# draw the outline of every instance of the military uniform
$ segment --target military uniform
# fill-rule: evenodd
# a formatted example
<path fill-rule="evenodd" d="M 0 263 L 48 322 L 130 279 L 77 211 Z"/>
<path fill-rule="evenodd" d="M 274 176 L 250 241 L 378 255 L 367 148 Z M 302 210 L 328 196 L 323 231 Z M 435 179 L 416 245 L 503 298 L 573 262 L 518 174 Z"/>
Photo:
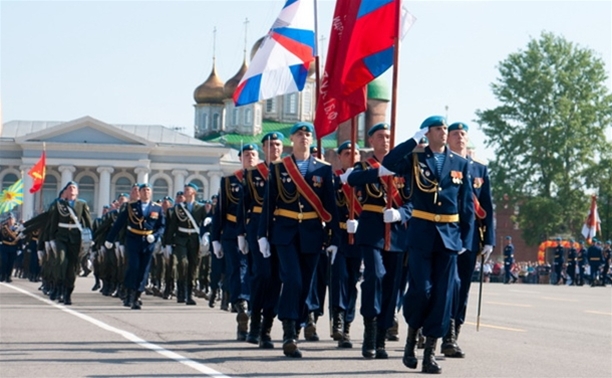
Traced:
<path fill-rule="evenodd" d="M 141 285 L 146 275 L 156 241 L 163 235 L 165 224 L 163 209 L 158 205 L 152 202 L 144 203 L 139 200 L 130 203 L 121 211 L 110 232 L 107 236 L 105 244 L 108 248 L 116 239 L 121 230 L 126 229 L 125 248 L 128 263 L 124 281 L 125 286 L 128 291 L 129 302 L 123 304 L 129 304 L 132 309 L 140 309 L 141 304 L 139 298 L 142 291 Z M 149 184 L 141 184 L 140 190 L 147 188 Z"/>
<path fill-rule="evenodd" d="M 17 252 L 21 245 L 17 230 L 17 224 L 9 225 L 7 220 L 0 225 L 0 257 L 1 261 L 0 282 L 5 282 L 9 283 L 12 282 L 12 275 L 14 263 L 17 256 Z M 14 219 L 13 213 L 10 213 L 8 217 Z"/>
<path fill-rule="evenodd" d="M 474 206 L 471 177 L 467 160 L 451 151 L 442 144 L 442 153 L 433 153 L 432 143 L 441 143 L 429 136 L 429 145 L 422 151 L 415 151 L 418 142 L 427 131 L 442 141 L 441 135 L 446 131 L 446 121 L 444 117 L 434 116 L 425 120 L 415 137 L 396 146 L 384 158 L 383 165 L 397 174 L 405 174 L 406 184 L 413 189 L 409 196 L 413 206 L 412 215 L 407 229 L 408 249 L 409 286 L 403 304 L 404 315 L 409 327 L 403 363 L 410 368 L 416 368 L 417 362 L 415 355 L 416 337 L 417 329 L 422 327 L 423 334 L 426 338 L 422 371 L 428 373 L 438 373 L 442 370 L 437 364 L 434 357 L 437 338 L 444 336 L 449 326 L 452 313 L 452 302 L 455 285 L 458 253 L 473 248 Z"/>
<path fill-rule="evenodd" d="M 562 279 L 562 270 L 564 262 L 565 249 L 561 244 L 561 239 L 557 238 L 558 245 L 554 248 L 554 262 L 555 280 L 555 284 L 559 284 Z"/>
<path fill-rule="evenodd" d="M 505 240 L 510 240 L 510 243 L 505 246 L 503 251 L 504 261 L 504 268 L 505 276 L 504 283 L 509 284 L 511 279 L 515 283 L 517 279 L 512 271 L 512 267 L 515 261 L 514 256 L 514 247 L 511 243 L 511 239 L 508 235 Z"/>
<path fill-rule="evenodd" d="M 290 357 L 302 357 L 296 342 L 296 325 L 306 321 L 308 313 L 306 302 L 323 245 L 328 235 L 328 230 L 332 230 L 331 244 L 337 248 L 338 219 L 336 209 L 331 165 L 310 155 L 307 159 L 297 162 L 293 154 L 273 164 L 270 170 L 270 177 L 266 190 L 261 219 L 258 230 L 258 241 L 262 250 L 262 245 L 268 249 L 268 243 L 276 248 L 279 258 L 282 287 L 278 309 L 278 317 L 283 323 L 283 353 Z M 310 138 L 314 130 L 311 123 L 297 123 L 291 129 L 292 138 L 296 133 L 303 138 Z M 325 222 L 327 230 L 323 226 L 321 222 Z"/>
<path fill-rule="evenodd" d="M 571 281 L 571 285 L 576 285 L 577 283 L 576 271 L 578 254 L 576 249 L 574 246 L 574 240 L 570 240 L 570 245 L 568 249 L 567 264 L 567 273 Z"/>
<path fill-rule="evenodd" d="M 602 265 L 604 257 L 603 256 L 603 250 L 601 246 L 601 242 L 595 238 L 593 238 L 592 244 L 587 250 L 588 259 L 590 267 L 590 286 L 596 286 L 600 279 L 600 269 Z"/>
<path fill-rule="evenodd" d="M 75 283 L 79 260 L 79 254 L 81 250 L 81 231 L 85 228 L 91 228 L 91 220 L 89 208 L 86 202 L 78 199 L 73 200 L 59 199 L 55 202 L 54 210 L 51 213 L 49 236 L 50 240 L 54 242 L 60 263 L 59 278 L 58 284 L 64 291 L 64 304 L 71 305 L 71 296 Z M 76 186 L 75 182 L 69 182 L 65 188 L 69 186 Z"/>

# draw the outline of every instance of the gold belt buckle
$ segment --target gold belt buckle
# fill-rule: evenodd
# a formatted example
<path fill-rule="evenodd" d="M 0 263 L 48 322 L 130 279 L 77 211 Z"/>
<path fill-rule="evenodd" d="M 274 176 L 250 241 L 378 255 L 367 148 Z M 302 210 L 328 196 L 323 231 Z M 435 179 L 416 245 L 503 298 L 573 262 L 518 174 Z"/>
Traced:
<path fill-rule="evenodd" d="M 301 223 L 303 219 L 303 213 L 299 212 L 301 213 L 298 213 L 297 217 L 299 222 Z"/>
<path fill-rule="evenodd" d="M 439 216 L 441 215 L 437 214 L 434 216 L 434 221 L 437 222 L 439 222 L 441 217 Z"/>

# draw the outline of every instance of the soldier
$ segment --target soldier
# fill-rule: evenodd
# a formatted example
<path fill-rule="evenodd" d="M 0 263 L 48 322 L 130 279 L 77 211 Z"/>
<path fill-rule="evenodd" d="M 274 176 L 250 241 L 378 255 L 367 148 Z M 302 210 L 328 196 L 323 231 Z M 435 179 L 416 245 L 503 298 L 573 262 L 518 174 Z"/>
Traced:
<path fill-rule="evenodd" d="M 517 278 L 512 271 L 512 267 L 515 261 L 514 256 L 514 247 L 512 243 L 512 236 L 506 236 L 505 241 L 506 245 L 505 245 L 503 253 L 504 259 L 504 271 L 505 275 L 504 282 L 505 284 L 509 284 L 511 278 L 513 283 L 517 281 Z"/>
<path fill-rule="evenodd" d="M 89 208 L 86 202 L 77 198 L 78 194 L 78 187 L 75 182 L 71 181 L 66 184 L 63 190 L 63 198 L 56 201 L 54 210 L 51 214 L 49 234 L 50 240 L 54 242 L 60 260 L 59 283 L 59 287 L 63 289 L 63 300 L 65 305 L 72 305 L 71 296 L 73 291 L 78 267 L 78 260 L 81 247 L 81 231 L 85 228 L 91 228 L 91 220 Z"/>
<path fill-rule="evenodd" d="M 251 313 L 251 320 L 249 333 L 247 337 L 247 341 L 254 344 L 258 344 L 260 348 L 269 349 L 274 347 L 270 335 L 280 292 L 280 278 L 278 272 L 278 259 L 275 248 L 271 250 L 269 254 L 261 254 L 257 240 L 257 233 L 260 222 L 269 174 L 269 170 L 273 163 L 279 160 L 282 152 L 284 135 L 278 132 L 270 132 L 263 136 L 261 142 L 266 159 L 255 166 L 247 168 L 245 175 L 245 188 L 242 207 L 244 209 L 246 220 L 240 223 L 245 225 L 245 231 L 251 257 L 251 293 L 250 297 Z"/>
<path fill-rule="evenodd" d="M 214 308 L 216 299 L 221 298 L 221 309 L 227 311 L 228 309 L 227 304 L 228 298 L 227 288 L 224 287 L 225 277 L 224 271 L 225 269 L 225 259 L 221 253 L 219 258 L 216 253 L 211 256 L 210 283 L 211 281 L 211 294 L 209 298 L 209 307 Z M 210 219 L 210 223 L 208 226 L 208 232 L 212 233 L 212 221 L 218 201 L 218 195 L 214 194 L 211 198 L 212 205 L 206 219 Z M 224 291 L 221 291 L 223 287 Z"/>
<path fill-rule="evenodd" d="M 163 294 L 162 291 L 164 288 L 167 260 L 165 250 L 165 243 L 168 227 L 166 227 L 166 231 L 164 233 L 164 237 L 157 241 L 159 248 L 156 246 L 152 261 L 154 268 L 152 276 L 153 282 L 152 290 L 154 295 L 163 298 Z M 174 203 L 173 198 L 169 196 L 165 196 L 159 201 L 167 223 L 170 218 L 168 215 L 168 210 L 173 207 Z"/>
<path fill-rule="evenodd" d="M 564 258 L 565 250 L 562 244 L 562 239 L 559 237 L 556 238 L 557 245 L 554 250 L 554 263 L 553 261 L 554 266 L 555 276 L 555 285 L 559 285 L 562 281 L 562 276 L 561 274 L 564 262 Z"/>
<path fill-rule="evenodd" d="M 606 286 L 606 283 L 609 279 L 610 268 L 610 264 L 612 257 L 612 251 L 611 247 L 612 245 L 612 241 L 608 240 L 607 240 L 603 249 L 603 257 L 602 286 Z"/>
<path fill-rule="evenodd" d="M 246 341 L 249 321 L 248 310 L 249 295 L 247 281 L 248 260 L 246 256 L 248 248 L 243 232 L 244 228 L 238 221 L 243 218 L 240 206 L 244 192 L 244 170 L 240 169 L 231 175 L 221 178 L 220 193 L 213 216 L 212 231 L 212 242 L 214 254 L 218 258 L 224 257 L 225 261 L 226 286 L 224 286 L 224 293 L 229 290 L 229 301 L 237 314 L 237 340 Z M 257 155 L 255 144 L 248 144 L 243 146 L 239 154 L 244 168 L 246 164 L 251 167 Z"/>
<path fill-rule="evenodd" d="M 311 155 L 309 149 L 313 139 L 314 126 L 306 122 L 297 122 L 290 130 L 290 138 L 293 145 L 292 154 L 274 163 L 271 168 L 270 177 L 266 190 L 261 220 L 258 230 L 258 241 L 260 252 L 266 255 L 270 253 L 270 245 L 275 247 L 279 258 L 280 274 L 282 285 L 277 316 L 283 323 L 283 352 L 287 357 L 298 358 L 302 356 L 297 344 L 297 327 L 307 320 L 308 308 L 306 303 L 322 248 L 331 229 L 331 243 L 327 249 L 329 253 L 336 253 L 338 243 L 338 223 L 336 210 L 331 166 Z"/>
<path fill-rule="evenodd" d="M 209 280 L 211 262 L 210 239 L 210 225 L 212 222 L 212 217 L 208 215 L 211 214 L 212 204 L 210 200 L 203 201 L 205 217 L 201 228 L 203 233 L 202 238 L 202 242 L 200 245 L 200 258 L 198 279 L 199 283 L 198 292 L 198 296 L 209 300 L 210 290 L 210 278 Z"/>
<path fill-rule="evenodd" d="M 578 255 L 577 251 L 575 247 L 575 240 L 570 238 L 569 243 L 568 254 L 567 273 L 571 280 L 571 286 L 577 285 L 576 268 L 577 270 L 577 259 Z"/>
<path fill-rule="evenodd" d="M 15 260 L 17 256 L 17 252 L 20 247 L 20 239 L 18 236 L 17 226 L 15 223 L 15 218 L 13 214 L 9 212 L 7 218 L 0 226 L 0 255 L 1 261 L 0 278 L 0 282 L 12 283 L 12 273 Z"/>
<path fill-rule="evenodd" d="M 186 303 L 186 305 L 195 305 L 196 303 L 193 299 L 193 291 L 194 283 L 197 278 L 199 259 L 200 239 L 201 229 L 205 215 L 205 210 L 203 205 L 195 200 L 195 196 L 198 190 L 198 186 L 193 183 L 187 183 L 184 188 L 185 201 L 174 206 L 171 216 L 167 221 L 166 248 L 172 248 L 175 257 L 177 262 L 177 287 L 184 287 L 177 293 L 185 292 L 185 297 L 177 296 L 177 303 Z"/>
<path fill-rule="evenodd" d="M 426 119 L 414 137 L 398 145 L 385 156 L 382 164 L 394 173 L 406 175 L 406 185 L 412 188 L 410 198 L 413 208 L 407 231 L 409 282 L 403 305 L 404 315 L 409 327 L 403 362 L 408 367 L 413 369 L 417 367 L 415 352 L 418 328 L 423 328 L 422 333 L 426 337 L 422 371 L 426 373 L 440 373 L 441 369 L 434 358 L 437 339 L 445 335 L 450 325 L 452 303 L 456 277 L 457 255 L 473 247 L 474 207 L 472 185 L 467 160 L 452 152 L 446 145 L 448 133 L 445 117 L 433 116 Z M 429 144 L 423 151 L 414 149 L 423 136 L 427 136 Z"/>
<path fill-rule="evenodd" d="M 603 262 L 603 250 L 600 242 L 597 238 L 593 238 L 591 246 L 588 248 L 587 252 L 590 268 L 590 283 L 591 287 L 597 286 L 600 278 L 600 269 Z"/>
<path fill-rule="evenodd" d="M 126 271 L 124 282 L 127 292 L 131 309 L 141 309 L 141 303 L 139 299 L 142 292 L 140 289 L 150 262 L 156 240 L 160 238 L 163 233 L 165 225 L 164 215 L 161 206 L 151 202 L 152 189 L 148 183 L 139 184 L 139 200 L 127 204 L 121 211 L 105 241 L 106 249 L 112 248 L 113 244 L 121 230 L 125 229 L 125 247 L 128 265 Z"/>
<path fill-rule="evenodd" d="M 357 294 L 357 286 L 360 276 L 360 270 L 362 258 L 360 248 L 354 241 L 349 242 L 349 238 L 353 238 L 357 227 L 359 215 L 363 209 L 352 188 L 342 180 L 343 175 L 352 172 L 354 166 L 359 160 L 360 153 L 358 144 L 354 146 L 354 153 L 351 152 L 351 141 L 345 141 L 338 147 L 337 152 L 342 167 L 335 172 L 336 201 L 339 217 L 340 235 L 340 243 L 338 253 L 330 257 L 332 270 L 330 286 L 331 290 L 330 296 L 332 316 L 332 338 L 338 342 L 338 348 L 352 348 L 352 343 L 350 339 L 350 326 L 355 317 Z M 352 209 L 353 215 L 349 215 Z"/>
<path fill-rule="evenodd" d="M 579 270 L 578 283 L 577 281 L 578 286 L 583 286 L 585 282 L 585 273 L 586 267 L 588 264 L 588 257 L 587 250 L 585 246 L 585 241 L 582 240 L 579 242 L 580 246 L 578 252 L 578 258 Z"/>
<path fill-rule="evenodd" d="M 475 206 L 475 224 L 473 229 L 472 244 L 465 252 L 458 255 L 457 260 L 457 270 L 459 282 L 458 299 L 450 322 L 450 326 L 443 339 L 441 351 L 446 357 L 455 358 L 463 358 L 465 355 L 457 343 L 461 327 L 464 322 L 467 308 L 469 292 L 478 254 L 482 255 L 481 261 L 486 262 L 495 244 L 495 233 L 493 221 L 493 205 L 490 182 L 487 166 L 481 162 L 468 155 L 467 145 L 469 128 L 467 124 L 460 122 L 455 122 L 448 127 L 448 144 L 451 150 L 464 158 L 468 161 L 469 178 Z"/>
<path fill-rule="evenodd" d="M 103 239 L 101 244 L 100 240 L 95 238 L 96 232 L 102 223 L 104 215 L 108 213 L 111 210 L 110 205 L 104 205 L 101 215 L 93 221 L 92 226 L 92 237 L 93 245 L 91 249 L 91 257 L 94 276 L 95 281 L 94 285 L 91 290 L 96 291 L 101 288 L 100 282 L 104 275 L 104 254 L 102 250 L 103 244 Z"/>
<path fill-rule="evenodd" d="M 368 139 L 373 149 L 373 156 L 366 161 L 356 164 L 354 169 L 348 176 L 348 184 L 355 188 L 363 210 L 359 218 L 360 225 L 356 230 L 355 241 L 359 246 L 364 265 L 361 304 L 361 314 L 364 320 L 364 339 L 362 347 L 362 355 L 366 358 L 387 359 L 388 355 L 385 349 L 386 333 L 393 323 L 404 265 L 404 252 L 406 248 L 406 224 L 410 217 L 409 196 L 410 185 L 404 185 L 404 177 L 398 176 L 381 165 L 383 158 L 388 154 L 390 146 L 390 124 L 380 123 L 373 126 L 368 133 Z M 391 235 L 385 235 L 386 222 L 391 224 Z M 387 209 L 387 200 L 392 200 L 392 207 Z M 391 239 L 389 245 L 385 245 L 387 237 Z"/>

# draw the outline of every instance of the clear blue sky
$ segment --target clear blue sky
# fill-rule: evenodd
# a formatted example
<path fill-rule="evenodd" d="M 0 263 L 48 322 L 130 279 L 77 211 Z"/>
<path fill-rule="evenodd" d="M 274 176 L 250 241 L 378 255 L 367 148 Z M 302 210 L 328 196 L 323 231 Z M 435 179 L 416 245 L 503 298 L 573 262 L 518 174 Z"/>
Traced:
<path fill-rule="evenodd" d="M 211 72 L 213 27 L 217 28 L 217 69 L 224 82 L 236 73 L 243 61 L 244 19 L 248 17 L 248 51 L 257 39 L 266 33 L 284 4 L 283 0 L 209 1 L 83 1 L 67 2 L 45 1 L 4 1 L 0 3 L 1 21 L 1 92 L 3 120 L 42 120 L 67 121 L 88 115 L 109 123 L 142 124 L 160 124 L 172 127 L 184 127 L 187 134 L 193 133 L 193 91 Z M 398 122 L 396 140 L 400 141 L 413 135 L 423 119 L 432 114 L 445 114 L 447 105 L 449 121 L 472 122 L 476 109 L 489 109 L 497 105 L 489 86 L 498 76 L 497 65 L 510 54 L 525 49 L 530 38 L 538 39 L 542 31 L 551 32 L 579 45 L 594 50 L 605 62 L 609 77 L 612 57 L 612 2 L 605 1 L 408 1 L 408 8 L 418 19 L 403 42 L 401 51 Z M 328 36 L 335 1 L 318 0 L 319 36 Z M 492 152 L 483 149 L 484 136 L 474 124 L 470 133 L 480 158 L 492 158 Z"/>

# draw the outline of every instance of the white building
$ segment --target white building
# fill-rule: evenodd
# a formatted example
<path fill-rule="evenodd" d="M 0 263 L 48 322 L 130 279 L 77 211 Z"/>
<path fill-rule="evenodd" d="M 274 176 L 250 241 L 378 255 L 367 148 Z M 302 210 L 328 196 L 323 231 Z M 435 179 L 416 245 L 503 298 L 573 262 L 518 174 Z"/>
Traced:
<path fill-rule="evenodd" d="M 79 184 L 79 198 L 88 201 L 93 217 L 101 214 L 103 206 L 108 204 L 121 193 L 128 193 L 134 183 L 148 183 L 152 184 L 154 200 L 167 195 L 174 197 L 176 192 L 183 189 L 185 183 L 194 182 L 199 188 L 198 199 L 207 199 L 218 192 L 221 177 L 241 168 L 235 151 L 218 143 L 207 143 L 160 125 L 112 125 L 88 116 L 67 122 L 33 121 L 10 121 L 4 124 L 0 132 L 0 183 L 3 190 L 22 177 L 24 181 L 24 204 L 15 210 L 22 219 L 27 219 L 46 208 L 57 196 L 61 188 L 69 181 L 73 180 Z M 32 179 L 27 173 L 40 157 L 44 147 L 46 151 L 46 179 L 42 190 L 32 195 L 28 192 L 32 185 Z"/>

